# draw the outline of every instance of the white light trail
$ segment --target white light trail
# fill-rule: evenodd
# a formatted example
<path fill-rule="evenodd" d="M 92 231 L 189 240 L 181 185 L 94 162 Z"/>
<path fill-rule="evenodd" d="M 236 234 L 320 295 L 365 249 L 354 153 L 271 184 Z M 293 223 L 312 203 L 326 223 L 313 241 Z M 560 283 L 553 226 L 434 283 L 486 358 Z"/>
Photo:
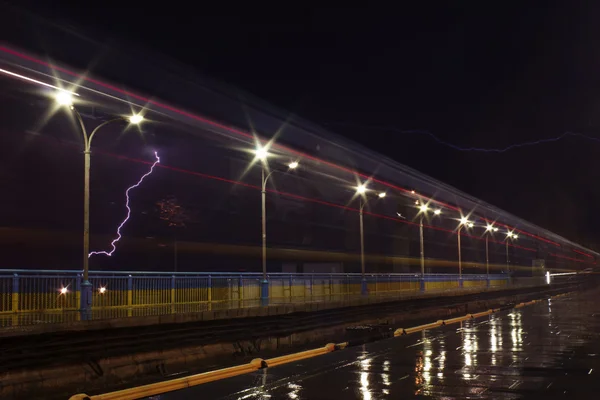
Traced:
<path fill-rule="evenodd" d="M 47 83 L 38 80 L 22 75 L 0 68 L 0 72 L 10 76 L 14 77 L 30 82 L 34 83 L 54 89 L 63 92 L 68 93 L 72 95 L 79 96 L 79 94 Z"/>

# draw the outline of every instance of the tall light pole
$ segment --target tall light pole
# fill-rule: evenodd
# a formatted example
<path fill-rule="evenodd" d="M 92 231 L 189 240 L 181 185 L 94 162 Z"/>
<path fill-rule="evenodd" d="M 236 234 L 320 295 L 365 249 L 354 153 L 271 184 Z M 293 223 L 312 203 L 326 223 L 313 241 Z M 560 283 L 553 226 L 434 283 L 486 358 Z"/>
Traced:
<path fill-rule="evenodd" d="M 138 115 L 134 115 L 127 117 L 117 117 L 101 123 L 95 127 L 88 136 L 86 127 L 80 114 L 73 104 L 73 96 L 68 92 L 61 91 L 57 93 L 55 98 L 57 103 L 68 108 L 75 116 L 79 124 L 84 142 L 84 215 L 83 238 L 83 279 L 80 290 L 80 310 L 87 313 L 91 310 L 92 296 L 92 285 L 89 281 L 89 217 L 90 189 L 89 185 L 91 162 L 91 147 L 92 141 L 96 133 L 103 127 L 113 122 L 122 121 L 127 121 L 132 124 L 138 124 L 142 122 L 144 116 Z"/>
<path fill-rule="evenodd" d="M 425 289 L 425 266 L 424 243 L 424 233 L 423 218 L 427 216 L 429 209 L 428 205 L 424 203 L 420 203 L 417 200 L 417 204 L 420 204 L 418 208 L 419 208 L 419 214 L 420 218 L 419 222 L 420 244 L 420 253 L 421 275 L 421 290 L 424 291 Z M 439 209 L 434 210 L 434 215 L 441 215 L 441 210 Z"/>
<path fill-rule="evenodd" d="M 360 231 L 360 239 L 361 261 L 361 295 L 368 295 L 368 287 L 365 275 L 365 265 L 364 242 L 364 234 L 363 213 L 364 207 L 367 202 L 366 194 L 367 190 L 366 184 L 357 185 L 356 192 L 360 197 L 359 215 Z M 378 195 L 379 198 L 384 198 L 387 194 L 384 192 L 380 192 Z"/>
<path fill-rule="evenodd" d="M 267 248 L 266 243 L 267 239 L 266 224 L 266 188 L 268 181 L 272 174 L 279 171 L 274 169 L 267 173 L 265 169 L 269 155 L 267 148 L 259 146 L 255 151 L 255 156 L 261 163 L 261 199 L 262 221 L 262 270 L 261 293 L 261 304 L 265 306 L 268 305 L 269 295 L 269 286 L 267 276 Z M 288 164 L 288 168 L 291 170 L 295 169 L 300 165 L 296 160 Z"/>
<path fill-rule="evenodd" d="M 505 244 L 506 250 L 506 260 L 507 272 L 510 277 L 510 269 L 509 250 L 509 239 L 515 240 L 518 239 L 518 235 L 513 233 L 512 231 L 508 231 L 506 234 Z"/>
<path fill-rule="evenodd" d="M 484 233 L 486 241 L 486 271 L 488 286 L 489 284 L 489 235 L 493 232 L 497 232 L 498 230 L 499 229 L 490 224 L 489 223 L 486 227 L 485 233 Z"/>
<path fill-rule="evenodd" d="M 467 226 L 467 228 L 471 228 L 475 225 L 463 216 L 460 220 L 460 221 L 457 234 L 458 254 L 459 281 L 459 286 L 461 287 L 463 286 L 462 275 L 462 265 L 461 244 L 461 232 L 464 226 Z"/>

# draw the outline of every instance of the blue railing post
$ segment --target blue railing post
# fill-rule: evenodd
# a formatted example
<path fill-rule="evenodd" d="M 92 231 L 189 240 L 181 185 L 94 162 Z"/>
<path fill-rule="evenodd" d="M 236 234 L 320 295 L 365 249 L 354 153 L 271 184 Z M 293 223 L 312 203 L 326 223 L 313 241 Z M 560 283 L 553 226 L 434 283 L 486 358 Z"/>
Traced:
<path fill-rule="evenodd" d="M 13 276 L 12 285 L 12 311 L 14 312 L 18 312 L 19 306 L 19 278 L 18 274 L 15 273 Z"/>
<path fill-rule="evenodd" d="M 82 274 L 77 274 L 75 281 L 76 290 L 76 294 L 79 298 L 79 304 L 80 320 L 87 320 L 91 319 L 92 293 L 92 285 L 89 281 L 83 281 Z"/>
<path fill-rule="evenodd" d="M 266 279 L 262 279 L 261 282 L 261 306 L 268 306 L 269 302 L 269 285 L 268 276 L 266 276 Z"/>
<path fill-rule="evenodd" d="M 490 276 L 488 273 L 486 276 L 486 288 L 490 288 L 491 286 L 491 281 Z"/>
<path fill-rule="evenodd" d="M 128 275 L 127 280 L 127 304 L 130 308 L 133 304 L 133 280 L 132 275 Z"/>
<path fill-rule="evenodd" d="M 293 295 L 293 286 L 294 284 L 293 275 L 290 274 L 289 279 L 289 298 L 292 299 Z"/>
<path fill-rule="evenodd" d="M 425 292 L 426 285 L 425 282 L 426 280 L 425 275 L 421 275 L 420 282 L 420 290 L 421 292 Z"/>
<path fill-rule="evenodd" d="M 175 304 L 176 296 L 176 276 L 174 275 L 172 275 L 171 282 L 171 304 Z"/>
<path fill-rule="evenodd" d="M 311 274 L 310 281 L 310 293 L 311 297 L 313 297 L 314 283 L 314 275 Z"/>
<path fill-rule="evenodd" d="M 244 295 L 243 284 L 243 276 L 241 275 L 239 276 L 238 285 L 238 299 L 243 306 Z"/>
<path fill-rule="evenodd" d="M 212 276 L 210 275 L 208 275 L 207 280 L 207 301 L 209 305 L 211 304 L 212 300 Z"/>
<path fill-rule="evenodd" d="M 91 311 L 92 305 L 92 283 L 88 280 L 81 282 L 80 287 L 80 309 L 82 318 L 80 319 L 85 320 L 89 319 Z"/>
<path fill-rule="evenodd" d="M 365 276 L 363 274 L 361 282 L 361 294 L 364 296 L 368 295 L 368 284 Z"/>

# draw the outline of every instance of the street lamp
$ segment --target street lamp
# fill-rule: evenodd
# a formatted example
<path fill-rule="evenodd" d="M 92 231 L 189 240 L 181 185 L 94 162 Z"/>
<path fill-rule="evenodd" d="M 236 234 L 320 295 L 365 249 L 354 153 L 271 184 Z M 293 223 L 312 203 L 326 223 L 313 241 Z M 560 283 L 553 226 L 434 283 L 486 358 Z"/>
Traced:
<path fill-rule="evenodd" d="M 269 294 L 268 291 L 269 289 L 267 277 L 267 249 L 266 242 L 267 238 L 266 227 L 266 187 L 268 180 L 272 174 L 279 171 L 273 169 L 265 175 L 265 168 L 267 164 L 267 160 L 270 155 L 267 148 L 259 145 L 256 149 L 255 152 L 256 159 L 261 160 L 261 197 L 262 219 L 262 270 L 261 293 L 261 301 L 262 305 L 268 305 Z M 298 161 L 293 161 L 288 164 L 288 169 L 291 170 L 297 169 L 299 165 Z"/>
<path fill-rule="evenodd" d="M 427 216 L 427 212 L 430 210 L 428 205 L 422 202 L 418 208 L 419 210 L 420 220 L 419 224 L 420 242 L 420 253 L 421 275 L 421 290 L 424 291 L 425 289 L 425 267 L 424 244 L 424 234 L 423 217 Z M 434 215 L 441 215 L 441 209 L 436 209 L 433 211 Z"/>
<path fill-rule="evenodd" d="M 89 215 L 90 193 L 89 181 L 90 177 L 91 151 L 91 147 L 92 141 L 96 133 L 103 127 L 113 122 L 122 121 L 127 121 L 132 124 L 138 124 L 142 122 L 143 118 L 140 114 L 133 115 L 128 117 L 117 117 L 101 123 L 95 127 L 89 135 L 86 128 L 81 115 L 73 104 L 73 98 L 70 92 L 60 91 L 55 94 L 55 99 L 58 104 L 65 107 L 73 113 L 79 124 L 84 142 L 84 216 L 83 239 L 83 282 L 81 283 L 80 310 L 82 311 L 89 312 L 91 308 L 92 296 L 92 285 L 89 281 Z"/>
<path fill-rule="evenodd" d="M 360 238 L 361 260 L 361 295 L 368 295 L 368 288 L 365 276 L 365 266 L 364 243 L 364 235 L 363 212 L 364 206 L 368 203 L 365 195 L 367 191 L 366 184 L 361 184 L 356 187 L 356 192 L 360 197 L 359 217 L 360 227 Z M 385 192 L 381 192 L 376 195 L 380 198 L 384 198 L 387 194 Z"/>
<path fill-rule="evenodd" d="M 463 286 L 462 277 L 462 267 L 461 246 L 461 231 L 465 225 L 467 228 L 471 228 L 475 225 L 473 223 L 469 221 L 466 217 L 461 217 L 459 224 L 457 235 L 458 251 L 458 256 L 459 278 L 459 286 Z"/>
<path fill-rule="evenodd" d="M 489 285 L 489 235 L 493 233 L 498 231 L 498 228 L 497 228 L 490 224 L 487 224 L 486 228 L 484 233 L 486 241 L 486 271 L 488 282 Z"/>
<path fill-rule="evenodd" d="M 509 250 L 509 239 L 515 240 L 518 239 L 518 235 L 513 233 L 512 231 L 507 231 L 506 236 L 505 242 L 506 248 L 506 260 L 507 272 L 510 277 L 510 269 Z"/>

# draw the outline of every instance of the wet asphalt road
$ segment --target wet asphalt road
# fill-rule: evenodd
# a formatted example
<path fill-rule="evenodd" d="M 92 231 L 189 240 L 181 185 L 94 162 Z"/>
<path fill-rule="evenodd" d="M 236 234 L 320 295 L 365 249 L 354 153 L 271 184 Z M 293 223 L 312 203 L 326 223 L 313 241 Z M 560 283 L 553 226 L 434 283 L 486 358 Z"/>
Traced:
<path fill-rule="evenodd" d="M 446 399 L 468 398 L 477 399 L 518 399 L 525 398 L 600 399 L 600 290 L 540 302 L 524 308 L 501 312 L 492 316 L 397 338 L 389 339 L 332 353 L 314 358 L 154 397 L 161 400 L 200 399 L 397 399 L 415 397 Z"/>

